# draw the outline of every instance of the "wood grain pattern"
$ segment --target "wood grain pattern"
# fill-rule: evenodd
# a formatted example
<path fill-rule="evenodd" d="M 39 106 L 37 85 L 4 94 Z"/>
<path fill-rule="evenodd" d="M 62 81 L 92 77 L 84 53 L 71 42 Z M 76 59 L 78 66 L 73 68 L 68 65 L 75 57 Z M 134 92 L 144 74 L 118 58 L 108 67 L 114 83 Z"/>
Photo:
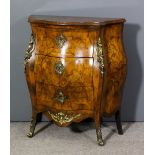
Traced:
<path fill-rule="evenodd" d="M 103 107 L 103 111 L 104 115 L 110 116 L 116 112 L 119 108 L 121 104 L 122 95 L 122 91 L 126 75 L 127 65 L 126 57 L 124 51 L 122 36 L 123 26 L 122 24 L 113 24 L 115 25 L 111 25 L 104 27 L 104 36 L 106 60 L 107 64 L 106 69 L 107 70 L 106 75 L 106 87 Z"/>
<path fill-rule="evenodd" d="M 49 28 L 46 28 L 42 26 L 43 27 L 37 27 L 33 28 L 33 33 L 34 33 L 36 37 L 37 47 L 37 54 L 48 55 L 46 56 L 65 57 L 92 57 L 93 53 L 93 47 L 92 45 L 94 44 L 96 33 L 94 30 L 84 29 L 78 29 L 74 28 L 71 29 L 59 27 L 54 26 Z M 66 41 L 64 45 L 61 49 L 57 46 L 56 42 L 56 38 L 61 35 L 62 33 L 66 40 Z"/>
<path fill-rule="evenodd" d="M 45 83 L 46 84 L 64 87 L 71 86 L 93 86 L 92 79 L 93 75 L 93 67 L 92 69 L 93 63 L 93 58 L 60 58 L 44 56 L 37 55 L 36 58 L 35 68 L 36 80 L 39 82 Z M 63 71 L 62 75 L 57 74 L 55 70 L 55 65 L 61 61 L 64 67 L 64 71 Z"/>
<path fill-rule="evenodd" d="M 63 18 L 42 16 L 32 16 L 28 19 L 31 24 L 32 32 L 35 39 L 35 47 L 30 58 L 27 61 L 25 65 L 25 73 L 32 103 L 32 116 L 35 121 L 36 114 L 42 112 L 49 120 L 53 120 L 58 126 L 67 126 L 73 122 L 79 122 L 89 117 L 94 118 L 96 127 L 97 139 L 100 146 L 104 144 L 101 131 L 101 116 L 112 116 L 120 109 L 124 82 L 127 71 L 127 62 L 124 50 L 122 34 L 123 32 L 123 25 L 124 19 L 79 18 L 73 18 L 67 17 Z M 98 49 L 97 42 L 100 38 L 101 42 L 101 57 L 103 58 L 104 74 L 101 74 L 100 63 L 98 60 Z M 63 46 L 58 46 L 56 38 L 62 35 L 65 39 L 64 44 L 60 44 Z M 57 72 L 55 65 L 61 62 L 62 72 Z M 117 113 L 117 126 L 118 124 L 121 130 L 121 126 L 119 113 Z M 58 115 L 58 118 L 53 117 Z M 73 117 L 77 115 L 79 117 Z"/>
<path fill-rule="evenodd" d="M 93 110 L 93 91 L 92 87 L 57 87 L 44 84 L 40 83 L 37 83 L 36 85 L 37 103 L 37 104 L 45 106 L 51 108 L 49 109 L 55 108 L 53 109 L 64 110 Z M 59 102 L 56 100 L 56 96 L 57 90 L 61 90 L 66 97 L 65 101 L 63 104 Z"/>
<path fill-rule="evenodd" d="M 30 17 L 29 15 L 28 21 L 32 23 L 36 23 L 39 24 L 39 23 L 43 24 L 60 25 L 64 26 L 65 25 L 84 25 L 88 26 L 93 25 L 97 26 L 98 25 L 103 25 L 116 23 L 120 23 L 125 22 L 125 19 L 123 18 L 102 18 L 96 17 L 98 18 L 92 17 L 80 17 L 64 16 L 60 16 L 38 15 L 31 15 Z"/>

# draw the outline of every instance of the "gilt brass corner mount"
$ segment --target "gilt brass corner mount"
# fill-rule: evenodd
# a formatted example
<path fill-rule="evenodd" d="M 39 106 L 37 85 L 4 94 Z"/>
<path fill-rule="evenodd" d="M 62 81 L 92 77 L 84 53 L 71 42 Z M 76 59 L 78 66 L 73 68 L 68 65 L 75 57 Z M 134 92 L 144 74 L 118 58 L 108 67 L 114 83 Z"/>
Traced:
<path fill-rule="evenodd" d="M 103 50 L 102 46 L 101 39 L 99 38 L 96 44 L 97 58 L 97 60 L 99 64 L 99 67 L 102 77 L 104 73 L 104 61 Z"/>
<path fill-rule="evenodd" d="M 35 39 L 32 33 L 30 39 L 28 46 L 27 50 L 26 50 L 24 59 L 25 63 L 25 65 L 30 58 L 31 58 L 32 54 L 33 50 L 34 52 L 35 46 Z"/>

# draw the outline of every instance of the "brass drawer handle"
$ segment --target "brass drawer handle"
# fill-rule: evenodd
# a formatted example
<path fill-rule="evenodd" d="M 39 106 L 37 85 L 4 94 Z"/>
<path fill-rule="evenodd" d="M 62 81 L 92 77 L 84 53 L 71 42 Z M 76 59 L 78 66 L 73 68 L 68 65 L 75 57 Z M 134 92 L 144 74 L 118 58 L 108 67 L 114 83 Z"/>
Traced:
<path fill-rule="evenodd" d="M 55 72 L 60 75 L 63 74 L 64 70 L 64 67 L 61 61 L 60 61 L 56 63 L 55 66 Z"/>
<path fill-rule="evenodd" d="M 56 42 L 57 46 L 61 49 L 67 41 L 67 40 L 62 33 L 58 35 L 55 40 L 56 40 Z"/>
<path fill-rule="evenodd" d="M 66 98 L 67 98 L 63 93 L 61 90 L 57 90 L 56 94 L 55 97 L 56 95 L 55 99 L 62 104 L 63 104 Z"/>

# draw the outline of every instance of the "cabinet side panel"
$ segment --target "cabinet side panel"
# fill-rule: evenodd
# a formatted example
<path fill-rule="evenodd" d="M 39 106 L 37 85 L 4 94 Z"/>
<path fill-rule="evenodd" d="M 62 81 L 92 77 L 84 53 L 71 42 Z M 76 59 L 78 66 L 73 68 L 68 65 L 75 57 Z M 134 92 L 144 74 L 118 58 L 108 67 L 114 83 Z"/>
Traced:
<path fill-rule="evenodd" d="M 102 94 L 102 90 L 105 83 L 104 80 L 104 73 L 102 73 L 102 67 L 101 69 L 102 63 L 103 63 L 104 66 L 104 62 L 103 62 L 102 61 L 104 56 L 103 43 L 103 31 L 101 29 L 97 29 L 99 30 L 96 33 L 96 40 L 94 46 L 94 53 L 93 58 L 94 56 L 93 71 L 93 78 L 94 94 L 94 108 L 95 116 L 94 114 L 95 119 L 99 118 L 98 115 L 102 116 L 101 115 L 101 111 L 102 113 L 101 109 L 102 105 L 101 106 Z M 97 120 L 96 122 L 98 122 Z"/>
<path fill-rule="evenodd" d="M 120 24 L 114 24 L 108 25 L 104 27 L 104 32 L 103 36 L 105 49 L 106 63 L 106 87 L 104 97 L 103 110 L 103 114 L 107 116 L 111 116 L 113 114 L 119 109 L 121 102 L 122 95 L 122 91 L 126 75 L 126 67 L 127 63 L 125 54 L 124 49 L 122 35 L 123 29 L 123 25 L 122 23 Z"/>
<path fill-rule="evenodd" d="M 33 109 L 36 103 L 36 94 L 35 79 L 34 71 L 35 61 L 36 46 L 35 33 L 34 33 L 32 28 L 32 32 L 30 40 L 28 44 L 28 47 L 25 54 L 25 60 L 24 58 L 25 62 L 24 61 L 25 65 L 25 75 L 29 91 L 31 99 L 32 107 Z"/>

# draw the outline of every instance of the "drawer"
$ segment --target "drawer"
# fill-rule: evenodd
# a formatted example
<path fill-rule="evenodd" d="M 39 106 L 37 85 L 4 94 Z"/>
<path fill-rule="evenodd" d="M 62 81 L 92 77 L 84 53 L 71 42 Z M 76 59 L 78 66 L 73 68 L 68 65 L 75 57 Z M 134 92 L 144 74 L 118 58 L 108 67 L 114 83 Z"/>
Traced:
<path fill-rule="evenodd" d="M 59 110 L 93 110 L 93 88 L 91 87 L 65 87 L 63 88 L 54 86 L 46 85 L 47 84 L 37 82 L 36 84 L 36 88 L 37 104 L 43 106 Z"/>
<path fill-rule="evenodd" d="M 50 85 L 65 87 L 70 86 L 84 86 L 88 87 L 93 86 L 93 62 L 93 58 L 60 58 L 44 56 L 37 55 L 36 57 L 35 70 L 36 81 L 41 82 Z"/>
<path fill-rule="evenodd" d="M 47 55 L 51 56 L 62 57 L 93 57 L 93 45 L 95 44 L 96 36 L 96 32 L 95 30 L 83 29 L 75 30 L 77 29 L 70 29 L 72 30 L 66 29 L 61 29 L 43 28 L 39 27 L 35 29 L 36 33 L 37 50 L 37 54 Z"/>

